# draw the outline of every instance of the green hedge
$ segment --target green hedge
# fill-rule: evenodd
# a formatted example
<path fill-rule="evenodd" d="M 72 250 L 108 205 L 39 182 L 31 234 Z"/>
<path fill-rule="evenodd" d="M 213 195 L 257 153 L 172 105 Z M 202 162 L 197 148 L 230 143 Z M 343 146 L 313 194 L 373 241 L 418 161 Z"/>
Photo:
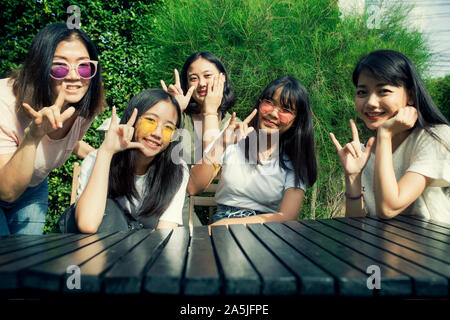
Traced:
<path fill-rule="evenodd" d="M 401 25 L 408 8 L 396 8 L 378 30 L 369 30 L 366 26 L 367 16 L 357 16 L 341 19 L 336 0 L 253 0 L 113 1 L 34 1 L 2 1 L 0 17 L 6 37 L 0 44 L 0 76 L 20 66 L 32 39 L 41 28 L 53 22 L 65 22 L 69 16 L 66 12 L 68 5 L 77 4 L 81 10 L 81 26 L 96 43 L 104 70 L 104 82 L 109 106 L 115 105 L 121 111 L 132 96 L 145 88 L 159 86 L 160 78 L 172 84 L 174 67 L 180 69 L 185 59 L 194 51 L 211 51 L 223 60 L 227 68 L 238 100 L 235 109 L 239 117 L 245 117 L 261 90 L 272 80 L 282 74 L 290 74 L 298 77 L 310 91 L 320 166 L 319 180 L 313 189 L 308 190 L 301 216 L 321 218 L 339 215 L 342 203 L 342 171 L 338 163 L 335 151 L 328 137 L 330 130 L 343 142 L 350 138 L 348 119 L 355 118 L 363 138 L 369 137 L 370 133 L 359 120 L 353 106 L 354 90 L 351 81 L 351 73 L 356 61 L 363 55 L 378 48 L 389 48 L 399 50 L 411 58 L 421 72 L 425 71 L 430 60 L 429 50 L 419 32 L 406 30 Z M 72 156 L 64 166 L 53 171 L 49 177 L 49 212 L 45 232 L 53 231 L 60 214 L 69 204 L 73 162 L 78 160 Z M 448 118 L 449 81 L 447 76 L 442 82 L 435 80 L 428 82 L 438 105 L 447 107 L 445 112 Z M 96 119 L 84 140 L 97 148 L 102 137 L 95 129 L 111 113 L 109 108 Z"/>

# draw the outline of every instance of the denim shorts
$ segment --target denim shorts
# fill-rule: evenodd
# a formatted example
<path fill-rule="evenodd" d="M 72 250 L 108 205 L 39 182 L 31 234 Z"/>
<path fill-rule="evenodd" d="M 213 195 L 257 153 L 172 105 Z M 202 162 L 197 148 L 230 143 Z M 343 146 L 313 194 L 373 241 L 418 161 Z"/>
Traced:
<path fill-rule="evenodd" d="M 216 222 L 222 219 L 237 218 L 241 218 L 258 215 L 259 214 L 263 214 L 263 212 L 255 210 L 230 206 L 219 204 L 217 204 L 217 211 L 213 216 L 213 222 Z"/>
<path fill-rule="evenodd" d="M 36 186 L 27 188 L 18 199 L 11 203 L 0 200 L 0 236 L 12 234 L 43 234 L 48 206 L 48 189 L 47 178 L 43 182 Z"/>

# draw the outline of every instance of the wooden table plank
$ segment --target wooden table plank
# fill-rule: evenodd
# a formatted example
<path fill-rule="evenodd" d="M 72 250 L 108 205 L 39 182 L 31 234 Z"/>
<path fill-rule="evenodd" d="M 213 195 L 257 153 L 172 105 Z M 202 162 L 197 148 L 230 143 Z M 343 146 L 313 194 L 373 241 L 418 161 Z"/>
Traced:
<path fill-rule="evenodd" d="M 4 254 L 0 254 L 0 265 L 13 262 L 13 261 L 25 258 L 39 253 L 45 251 L 50 250 L 54 248 L 62 246 L 68 243 L 76 241 L 89 236 L 85 234 L 68 234 L 66 237 L 54 240 L 55 239 L 46 239 L 47 241 L 39 245 L 33 245 L 29 247 L 20 250 L 14 251 Z"/>
<path fill-rule="evenodd" d="M 194 227 L 189 249 L 188 250 L 187 264 L 183 288 L 183 293 L 187 295 L 219 295 L 221 284 L 219 272 L 216 263 L 207 225 L 200 227 Z"/>
<path fill-rule="evenodd" d="M 303 228 L 302 233 L 304 235 L 329 252 L 364 273 L 367 273 L 368 266 L 378 266 L 383 276 L 383 290 L 377 291 L 377 294 L 381 295 L 394 296 L 396 295 L 403 296 L 412 294 L 412 280 L 404 274 L 397 271 L 375 259 L 370 256 L 361 253 L 353 247 L 328 236 L 329 235 L 319 232 L 320 226 L 318 221 L 309 220 L 300 222 L 310 229 Z M 352 240 L 355 242 L 359 242 L 359 245 L 364 245 L 355 239 Z"/>
<path fill-rule="evenodd" d="M 367 242 L 371 243 L 376 246 L 383 250 L 390 252 L 423 268 L 433 272 L 446 278 L 447 294 L 448 292 L 448 281 L 450 277 L 450 265 L 438 260 L 432 258 L 427 256 L 422 255 L 410 249 L 401 246 L 389 241 L 372 235 L 368 233 L 363 233 L 361 239 Z M 350 224 L 355 222 L 349 222 L 342 219 L 336 219 L 336 221 L 350 225 Z"/>
<path fill-rule="evenodd" d="M 103 236 L 93 235 L 87 237 L 47 251 L 45 251 L 38 255 L 34 255 L 0 266 L 0 289 L 16 289 L 23 286 L 23 273 L 25 273 L 27 268 L 62 256 L 70 252 L 72 252 L 110 235 L 106 234 L 101 235 Z"/>
<path fill-rule="evenodd" d="M 57 234 L 39 235 L 33 235 L 17 234 L 13 234 L 15 235 L 4 236 L 0 237 L 0 249 L 4 248 L 5 247 L 11 246 L 11 244 L 19 244 L 17 243 L 39 240 L 45 237 L 46 238 L 51 238 L 55 236 Z"/>
<path fill-rule="evenodd" d="M 77 292 L 90 292 L 92 293 L 101 291 L 102 276 L 101 275 L 113 266 L 117 261 L 125 256 L 129 252 L 150 235 L 151 230 L 143 229 L 134 232 L 120 241 L 114 244 L 91 259 L 80 265 L 81 283 L 81 288 Z M 67 286 L 63 286 L 64 291 L 74 291 L 76 290 L 67 288 Z M 63 281 L 66 282 L 68 274 Z"/>
<path fill-rule="evenodd" d="M 128 254 L 124 254 L 120 261 L 113 266 L 104 276 L 104 289 L 105 293 L 122 294 L 136 294 L 142 292 L 143 282 L 143 277 L 146 271 L 151 264 L 158 256 L 162 248 L 169 238 L 172 232 L 172 229 L 162 229 L 154 231 L 146 238 L 135 247 Z"/>
<path fill-rule="evenodd" d="M 13 238 L 12 241 L 5 240 L 7 243 L 0 248 L 0 254 L 4 254 L 16 251 L 45 243 L 52 241 L 56 241 L 63 238 L 70 236 L 70 234 L 63 234 L 57 235 L 51 234 L 53 235 L 45 236 L 43 235 L 35 237 L 28 237 L 24 239 L 20 237 Z"/>
<path fill-rule="evenodd" d="M 428 222 L 411 219 L 405 216 L 399 215 L 393 219 L 425 229 L 441 233 L 447 236 L 450 236 L 450 230 L 444 227 L 443 227 L 433 224 L 428 223 Z"/>
<path fill-rule="evenodd" d="M 348 225 L 332 220 L 320 220 L 317 222 L 323 224 L 323 226 L 317 226 L 317 229 L 331 237 L 336 241 L 340 242 L 374 259 L 379 263 L 387 265 L 396 270 L 409 276 L 414 283 L 409 288 L 410 292 L 399 292 L 399 296 L 406 293 L 421 296 L 441 296 L 446 294 L 447 290 L 447 282 L 445 278 L 427 270 L 403 258 L 383 250 L 375 245 L 379 243 L 379 239 L 371 239 L 375 242 L 371 243 L 364 242 L 367 225 L 364 229 L 358 229 L 352 225 Z M 384 290 L 388 284 L 395 293 L 397 284 L 395 282 L 385 283 L 386 274 L 382 273 L 382 285 L 380 294 L 385 295 Z"/>
<path fill-rule="evenodd" d="M 439 221 L 439 222 L 434 220 L 426 219 L 422 217 L 418 216 L 408 215 L 409 216 L 404 216 L 407 218 L 429 223 L 435 225 L 449 229 L 450 229 L 450 224 L 448 223 L 443 222 Z"/>
<path fill-rule="evenodd" d="M 447 244 L 450 244 L 450 237 L 445 235 L 438 232 L 433 231 L 414 226 L 397 220 L 384 220 L 376 218 L 370 217 L 366 218 L 382 222 L 383 223 L 390 225 L 395 226 L 399 228 L 419 234 L 423 236 L 443 242 Z"/>
<path fill-rule="evenodd" d="M 218 257 L 221 272 L 224 277 L 223 282 L 224 280 L 224 294 L 229 295 L 255 295 L 260 293 L 262 284 L 258 275 L 232 236 L 229 230 L 224 226 L 213 226 L 211 229 L 213 244 Z"/>
<path fill-rule="evenodd" d="M 77 250 L 50 261 L 29 268 L 23 275 L 23 283 L 25 287 L 54 291 L 62 291 L 66 285 L 65 279 L 67 275 L 67 268 L 70 266 L 79 266 L 124 238 L 132 234 L 131 232 L 119 232 L 83 247 Z M 101 238 L 102 234 L 96 234 Z"/>
<path fill-rule="evenodd" d="M 267 249 L 243 224 L 236 224 L 234 225 L 229 225 L 229 229 L 252 264 L 262 279 L 262 286 L 261 293 L 265 295 L 291 295 L 297 293 L 297 281 L 294 275 L 277 259 Z"/>
<path fill-rule="evenodd" d="M 450 264 L 450 246 L 447 247 L 447 250 L 438 249 L 434 247 L 428 246 L 426 244 L 420 243 L 387 231 L 383 228 L 377 228 L 371 225 L 372 220 L 367 219 L 363 220 L 357 219 L 347 219 L 346 223 L 378 237 L 380 237 L 412 250 L 416 251 L 421 254 L 426 255 L 446 263 Z M 428 238 L 424 238 L 427 240 L 432 240 Z"/>
<path fill-rule="evenodd" d="M 370 226 L 376 227 L 376 228 L 386 232 L 394 234 L 415 242 L 422 245 L 432 248 L 435 248 L 442 251 L 446 251 L 450 250 L 450 245 L 443 242 L 426 237 L 397 227 L 386 224 L 376 220 L 369 219 L 365 219 L 364 224 Z M 354 219 L 347 219 L 348 222 L 352 221 Z M 339 218 L 335 220 L 338 220 L 345 218 Z"/>
<path fill-rule="evenodd" d="M 282 224 L 267 224 L 267 227 L 281 237 L 298 251 L 327 272 L 333 276 L 335 283 L 335 294 L 343 296 L 372 296 L 372 291 L 367 289 L 366 282 L 368 275 L 361 272 L 348 264 L 337 258 L 305 237 L 301 233 L 301 225 L 297 222 L 286 222 Z"/>
<path fill-rule="evenodd" d="M 309 259 L 302 255 L 268 228 L 268 225 L 273 223 L 266 223 L 265 225 L 257 224 L 249 224 L 248 228 L 254 233 L 256 237 L 270 249 L 271 253 L 277 257 L 297 278 L 299 283 L 299 293 L 303 295 L 313 296 L 314 295 L 334 295 L 334 281 L 333 277 L 325 272 L 318 266 L 311 262 Z"/>
<path fill-rule="evenodd" d="M 147 272 L 144 278 L 144 290 L 150 293 L 159 294 L 180 294 L 182 285 L 183 273 L 185 265 L 189 240 L 189 229 L 186 227 L 179 227 L 174 229 L 172 234 L 160 254 Z"/>

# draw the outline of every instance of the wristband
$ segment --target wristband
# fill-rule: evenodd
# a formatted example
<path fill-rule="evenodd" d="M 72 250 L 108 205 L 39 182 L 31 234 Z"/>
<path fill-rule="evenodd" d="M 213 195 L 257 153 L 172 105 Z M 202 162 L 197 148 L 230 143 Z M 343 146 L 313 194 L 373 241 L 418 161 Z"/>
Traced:
<path fill-rule="evenodd" d="M 347 199 L 354 200 L 360 199 L 362 196 L 363 198 L 364 192 L 361 192 L 360 195 L 356 196 L 351 196 L 345 192 L 344 194 Z"/>
<path fill-rule="evenodd" d="M 215 112 L 205 112 L 207 113 L 203 113 L 203 116 L 213 115 L 217 117 L 218 117 L 218 113 L 217 112 L 213 113 Z"/>

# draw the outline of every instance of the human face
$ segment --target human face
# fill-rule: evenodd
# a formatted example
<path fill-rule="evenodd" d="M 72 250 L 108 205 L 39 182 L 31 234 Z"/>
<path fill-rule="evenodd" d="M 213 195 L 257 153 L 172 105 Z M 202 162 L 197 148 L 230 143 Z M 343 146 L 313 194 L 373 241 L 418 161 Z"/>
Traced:
<path fill-rule="evenodd" d="M 386 83 L 373 77 L 368 71 L 362 71 L 359 77 L 356 90 L 355 103 L 356 109 L 368 128 L 372 130 L 376 130 L 387 120 L 395 116 L 399 109 L 406 107 L 408 105 L 413 105 L 413 101 L 407 91 L 403 86 L 397 87 Z"/>
<path fill-rule="evenodd" d="M 65 93 L 65 104 L 73 104 L 79 102 L 85 95 L 89 87 L 90 79 L 84 79 L 80 77 L 75 68 L 71 68 L 70 72 L 64 79 L 58 80 L 51 78 L 53 92 L 56 98 L 62 87 Z M 66 41 L 61 41 L 56 48 L 53 59 L 53 63 L 61 62 L 65 62 L 71 65 L 77 66 L 81 62 L 90 60 L 89 54 L 85 45 L 78 38 Z"/>
<path fill-rule="evenodd" d="M 202 105 L 207 94 L 208 83 L 213 80 L 213 76 L 216 75 L 218 76 L 220 72 L 214 63 L 202 58 L 197 58 L 189 67 L 187 71 L 187 77 L 188 89 L 192 86 L 197 86 L 193 93 L 192 98 L 200 105 Z"/>
<path fill-rule="evenodd" d="M 269 134 L 275 131 L 279 131 L 280 136 L 290 128 L 295 120 L 296 114 L 295 110 L 285 109 L 281 104 L 280 97 L 283 87 L 279 87 L 275 92 L 271 99 L 268 98 L 260 102 L 258 115 L 259 127 L 260 129 L 265 131 Z"/>
<path fill-rule="evenodd" d="M 152 107 L 148 109 L 145 113 L 140 116 L 135 126 L 135 141 L 139 142 L 145 146 L 145 150 L 141 152 L 147 157 L 153 157 L 167 148 L 170 142 L 169 131 L 173 131 L 176 130 L 176 125 L 178 117 L 176 110 L 171 101 L 167 100 L 164 100 L 159 102 Z"/>

